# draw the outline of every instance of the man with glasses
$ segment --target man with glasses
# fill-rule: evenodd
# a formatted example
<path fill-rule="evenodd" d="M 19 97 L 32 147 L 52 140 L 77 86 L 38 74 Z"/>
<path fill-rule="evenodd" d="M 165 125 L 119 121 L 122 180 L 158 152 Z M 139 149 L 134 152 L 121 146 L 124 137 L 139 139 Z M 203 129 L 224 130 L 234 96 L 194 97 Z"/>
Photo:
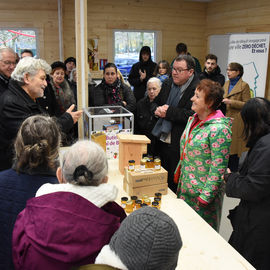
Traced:
<path fill-rule="evenodd" d="M 16 64 L 16 54 L 13 50 L 13 49 L 7 47 L 5 48 L 1 48 L 0 51 L 0 96 L 8 89 L 8 85 L 11 74 L 15 68 Z"/>
<path fill-rule="evenodd" d="M 159 105 L 154 113 L 159 119 L 151 133 L 159 139 L 159 146 L 162 165 L 168 172 L 168 184 L 170 189 L 174 192 L 176 192 L 177 186 L 173 181 L 174 172 L 180 157 L 180 138 L 185 127 L 188 119 L 194 112 L 191 109 L 192 103 L 190 99 L 193 97 L 195 89 L 199 81 L 194 72 L 195 68 L 195 62 L 191 55 L 181 55 L 175 59 L 172 72 L 172 78 L 169 79 L 163 82 L 161 91 L 154 101 Z"/>

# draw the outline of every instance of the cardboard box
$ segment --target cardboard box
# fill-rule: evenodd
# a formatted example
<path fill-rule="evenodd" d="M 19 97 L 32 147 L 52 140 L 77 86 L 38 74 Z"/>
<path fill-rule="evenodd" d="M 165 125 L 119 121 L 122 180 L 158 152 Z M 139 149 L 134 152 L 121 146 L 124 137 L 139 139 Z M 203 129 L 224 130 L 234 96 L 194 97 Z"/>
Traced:
<path fill-rule="evenodd" d="M 153 185 L 167 184 L 168 174 L 168 173 L 162 166 L 160 170 L 156 170 L 146 169 L 145 171 L 141 170 L 140 169 L 140 165 L 136 165 L 138 166 L 135 166 L 135 171 L 128 171 L 127 167 L 125 167 L 124 171 L 125 171 L 124 175 L 126 180 L 132 188 Z"/>
<path fill-rule="evenodd" d="M 141 197 L 142 195 L 146 195 L 150 197 L 154 197 L 154 194 L 158 192 L 164 194 L 162 195 L 166 195 L 168 190 L 168 184 L 166 183 L 161 184 L 144 186 L 136 187 L 131 186 L 126 180 L 124 176 L 123 184 L 123 188 L 130 196 L 134 196 L 133 195 Z"/>
<path fill-rule="evenodd" d="M 98 132 L 91 134 L 91 140 L 94 142 L 98 143 L 104 150 L 106 153 L 106 134 L 103 133 L 105 132 Z"/>

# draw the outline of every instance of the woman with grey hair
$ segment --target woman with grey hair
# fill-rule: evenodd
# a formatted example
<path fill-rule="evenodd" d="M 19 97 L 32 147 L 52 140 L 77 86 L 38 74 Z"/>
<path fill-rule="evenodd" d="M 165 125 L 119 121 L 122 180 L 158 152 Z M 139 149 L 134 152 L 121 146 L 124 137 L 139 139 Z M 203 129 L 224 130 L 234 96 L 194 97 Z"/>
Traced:
<path fill-rule="evenodd" d="M 95 143 L 90 141 L 79 141 L 72 146 L 63 154 L 60 160 L 61 164 L 56 173 L 58 179 L 61 184 L 44 184 L 37 192 L 36 197 L 28 201 L 26 208 L 18 217 L 13 234 L 13 245 L 14 263 L 16 269 L 68 269 L 73 266 L 78 266 L 86 264 L 93 263 L 97 255 L 103 246 L 109 243 L 111 237 L 119 227 L 121 222 L 126 216 L 124 210 L 118 205 L 114 201 L 117 195 L 117 187 L 107 183 L 108 165 L 105 153 L 101 147 Z"/>
<path fill-rule="evenodd" d="M 141 134 L 145 135 L 151 140 L 151 144 L 147 144 L 147 150 L 148 154 L 154 155 L 158 155 L 158 151 L 156 147 L 157 138 L 151 134 L 152 130 L 156 123 L 158 119 L 154 113 L 156 109 L 157 105 L 154 99 L 159 93 L 161 89 L 162 83 L 157 77 L 153 77 L 148 80 L 147 85 L 147 96 L 140 100 L 137 104 L 136 116 L 135 125 L 135 134 Z"/>

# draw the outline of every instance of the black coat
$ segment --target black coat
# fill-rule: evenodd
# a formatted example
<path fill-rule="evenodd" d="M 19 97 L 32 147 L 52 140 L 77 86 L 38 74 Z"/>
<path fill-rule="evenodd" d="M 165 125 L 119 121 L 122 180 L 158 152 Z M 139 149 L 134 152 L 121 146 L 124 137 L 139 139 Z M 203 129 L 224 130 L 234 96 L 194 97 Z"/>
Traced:
<path fill-rule="evenodd" d="M 129 74 L 128 79 L 129 83 L 134 87 L 134 95 L 135 97 L 137 102 L 145 96 L 146 88 L 147 81 L 152 77 L 154 77 L 153 73 L 157 64 L 150 59 L 150 60 L 144 63 L 142 62 L 138 62 L 133 65 Z M 146 71 L 146 78 L 142 81 L 141 82 L 140 77 L 139 70 Z"/>
<path fill-rule="evenodd" d="M 30 97 L 19 85 L 16 81 L 10 79 L 9 85 L 9 89 L 1 96 L 0 103 L 0 171 L 6 169 L 10 168 L 12 164 L 13 152 L 13 142 L 16 137 L 18 131 L 21 124 L 24 120 L 30 116 L 45 113 L 39 105 L 39 104 L 33 101 Z M 70 114 L 64 113 L 61 117 L 57 118 L 63 132 L 68 132 L 73 126 L 73 120 Z"/>
<path fill-rule="evenodd" d="M 0 96 L 8 89 L 9 79 L 4 76 L 3 74 L 0 74 Z"/>
<path fill-rule="evenodd" d="M 154 148 L 156 148 L 156 142 L 157 138 L 154 137 L 151 132 L 156 123 L 158 119 L 155 115 L 154 113 L 157 106 L 157 105 L 154 101 L 152 102 L 151 103 L 148 96 L 140 100 L 137 104 L 136 114 L 135 121 L 135 133 L 145 135 L 151 140 L 151 144 L 148 144 L 147 147 L 148 148 L 147 153 L 153 155 L 158 155 L 158 151 Z"/>
<path fill-rule="evenodd" d="M 270 134 L 267 134 L 259 139 L 254 146 L 249 152 L 243 164 L 238 173 L 233 173 L 225 175 L 226 185 L 226 193 L 228 197 L 240 198 L 241 200 L 239 205 L 235 209 L 230 211 L 229 217 L 233 227 L 233 232 L 229 241 L 229 243 L 253 265 L 257 269 L 270 269 L 270 183 L 270 168 L 269 164 L 270 158 Z"/>
<path fill-rule="evenodd" d="M 220 83 L 221 86 L 223 86 L 225 82 L 225 78 L 224 75 L 221 74 L 221 71 L 218 65 L 213 71 L 214 72 L 208 73 L 207 74 L 206 69 L 204 69 L 204 71 L 200 73 L 199 78 L 200 80 L 205 79 L 209 79 L 216 82 Z"/>
<path fill-rule="evenodd" d="M 121 104 L 110 104 L 110 106 L 117 105 L 125 107 L 128 111 L 133 112 L 135 111 L 136 107 L 136 101 L 133 93 L 129 86 L 126 86 L 128 85 L 122 83 L 120 89 L 120 94 L 122 98 L 127 104 L 128 105 L 124 106 L 121 101 Z M 108 93 L 105 88 L 104 88 L 102 83 L 100 83 L 100 84 L 96 86 L 92 94 L 93 96 L 93 106 L 107 106 L 108 104 Z"/>
<path fill-rule="evenodd" d="M 185 91 L 178 104 L 177 107 L 169 106 L 166 115 L 165 119 L 172 122 L 171 139 L 171 145 L 175 147 L 175 149 L 179 149 L 180 141 L 181 136 L 184 130 L 187 123 L 189 117 L 195 113 L 191 109 L 192 103 L 190 99 L 193 97 L 195 89 L 199 82 L 198 78 L 195 75 L 190 84 Z M 155 102 L 160 106 L 166 104 L 168 99 L 173 81 L 173 79 L 171 78 L 163 82 L 161 90 L 158 96 L 156 97 Z"/>

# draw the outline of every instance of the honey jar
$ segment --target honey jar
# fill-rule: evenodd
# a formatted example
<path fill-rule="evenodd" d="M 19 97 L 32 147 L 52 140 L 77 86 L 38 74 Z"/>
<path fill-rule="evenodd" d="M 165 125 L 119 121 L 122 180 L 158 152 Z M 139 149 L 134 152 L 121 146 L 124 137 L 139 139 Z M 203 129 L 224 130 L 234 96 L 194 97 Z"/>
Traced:
<path fill-rule="evenodd" d="M 161 203 L 161 198 L 156 198 L 155 196 L 154 201 L 157 202 L 159 204 L 158 209 L 160 209 Z"/>
<path fill-rule="evenodd" d="M 129 160 L 128 165 L 128 170 L 130 171 L 134 171 L 135 169 L 135 160 Z"/>
<path fill-rule="evenodd" d="M 130 200 L 126 202 L 126 206 L 125 209 L 126 213 L 130 213 L 133 212 L 133 202 Z"/>
<path fill-rule="evenodd" d="M 146 159 L 144 158 L 142 158 L 140 162 L 140 167 L 141 169 L 145 169 L 146 167 Z"/>
<path fill-rule="evenodd" d="M 142 198 L 143 203 L 145 199 L 149 199 L 150 198 L 146 195 L 143 195 Z"/>
<path fill-rule="evenodd" d="M 156 157 L 154 160 L 154 169 L 156 170 L 160 170 L 161 168 L 161 161 L 159 157 Z"/>
<path fill-rule="evenodd" d="M 159 209 L 159 203 L 155 201 L 152 202 L 152 207 Z"/>
<path fill-rule="evenodd" d="M 121 204 L 122 208 L 126 209 L 124 208 L 126 208 L 126 204 L 128 200 L 128 198 L 126 197 L 122 197 L 121 200 Z"/>
<path fill-rule="evenodd" d="M 158 198 L 162 199 L 162 193 L 157 192 L 156 194 L 155 192 L 155 198 Z"/>
<path fill-rule="evenodd" d="M 134 210 L 136 210 L 140 208 L 142 203 L 142 200 L 136 200 L 135 203 Z"/>
<path fill-rule="evenodd" d="M 147 205 L 151 205 L 151 201 L 148 197 L 148 199 L 144 199 L 143 203 Z"/>
<path fill-rule="evenodd" d="M 133 203 L 133 208 L 135 205 L 135 201 L 139 198 L 136 196 L 131 196 L 131 199 Z"/>

